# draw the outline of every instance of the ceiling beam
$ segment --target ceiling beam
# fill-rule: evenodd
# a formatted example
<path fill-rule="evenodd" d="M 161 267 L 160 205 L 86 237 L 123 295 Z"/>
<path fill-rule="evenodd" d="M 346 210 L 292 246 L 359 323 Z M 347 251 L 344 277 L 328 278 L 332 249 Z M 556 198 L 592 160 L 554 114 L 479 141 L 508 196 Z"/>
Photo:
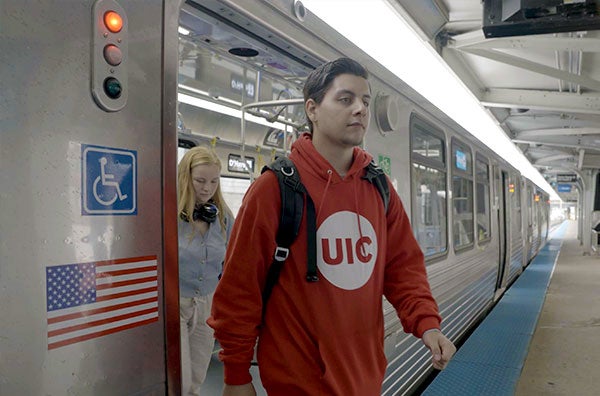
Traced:
<path fill-rule="evenodd" d="M 481 49 L 463 48 L 462 51 L 516 67 L 552 77 L 577 84 L 591 89 L 600 91 L 600 81 L 588 77 L 583 75 L 576 74 L 561 70 L 515 56 L 491 49 Z"/>
<path fill-rule="evenodd" d="M 515 137 L 519 139 L 524 139 L 536 137 L 541 136 L 541 137 L 556 136 L 565 136 L 588 135 L 595 135 L 600 134 L 600 126 L 596 128 L 587 127 L 579 128 L 562 128 L 542 129 L 528 130 L 517 133 Z"/>
<path fill-rule="evenodd" d="M 564 155 L 575 156 L 574 151 L 568 148 L 561 148 L 539 147 L 533 147 L 528 145 L 529 148 L 528 152 L 528 156 L 537 158 L 552 155 Z"/>
<path fill-rule="evenodd" d="M 545 146 L 559 147 L 566 148 L 572 148 L 580 150 L 582 149 L 600 151 L 600 147 L 595 148 L 585 145 L 574 144 L 570 144 L 562 142 L 551 142 L 545 141 L 541 139 L 538 140 L 534 139 L 518 139 L 516 138 L 511 140 L 514 143 L 520 143 L 537 144 Z"/>
<path fill-rule="evenodd" d="M 582 176 L 581 172 L 577 169 L 573 167 L 567 166 L 563 166 L 565 167 L 552 167 L 552 169 L 548 169 L 545 173 L 550 174 L 556 174 L 570 172 L 575 173 L 580 179 Z"/>
<path fill-rule="evenodd" d="M 484 85 L 477 77 L 476 73 L 472 72 L 466 63 L 464 58 L 460 52 L 443 46 L 440 56 L 441 55 L 443 59 L 450 68 L 467 88 L 480 100 L 484 93 Z"/>
<path fill-rule="evenodd" d="M 540 158 L 534 162 L 534 165 L 539 165 L 546 164 L 551 162 L 560 161 L 562 160 L 574 158 L 574 156 L 569 154 L 559 154 L 555 155 L 551 155 L 541 158 Z"/>
<path fill-rule="evenodd" d="M 563 92 L 556 92 L 535 90 L 491 88 L 482 93 L 480 100 L 484 106 L 493 107 L 524 108 L 551 111 L 570 112 L 590 114 L 600 114 L 600 94 L 582 93 L 582 94 Z"/>
<path fill-rule="evenodd" d="M 600 155 L 591 155 L 587 153 L 586 153 L 584 159 L 581 164 L 581 168 L 599 168 L 600 166 Z"/>
<path fill-rule="evenodd" d="M 562 37 L 540 36 L 525 36 L 507 37 L 486 39 L 481 29 L 476 31 L 457 35 L 452 37 L 448 44 L 449 47 L 462 50 L 469 48 L 470 49 L 527 49 L 563 51 L 600 52 L 600 39 L 596 38 L 580 37 Z"/>

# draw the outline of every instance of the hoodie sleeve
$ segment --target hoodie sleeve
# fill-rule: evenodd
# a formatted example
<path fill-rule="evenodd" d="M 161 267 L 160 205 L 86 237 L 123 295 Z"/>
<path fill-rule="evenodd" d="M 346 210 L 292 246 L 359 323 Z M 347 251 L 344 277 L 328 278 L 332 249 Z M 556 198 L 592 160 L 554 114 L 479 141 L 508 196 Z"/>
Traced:
<path fill-rule="evenodd" d="M 398 195 L 390 184 L 390 202 L 387 217 L 387 231 L 386 262 L 384 288 L 384 294 L 388 300 L 395 308 L 399 316 L 405 332 L 411 333 L 420 339 L 424 331 L 435 328 L 439 330 L 441 321 L 437 304 L 432 296 L 424 262 L 424 256 L 414 236 L 409 219 Z"/>
<path fill-rule="evenodd" d="M 249 372 L 250 364 L 262 319 L 262 294 L 268 269 L 271 263 L 276 244 L 275 237 L 280 215 L 280 195 L 276 177 L 272 172 L 266 172 L 255 180 L 246 194 L 234 223 L 225 258 L 223 274 L 215 292 L 210 316 L 206 323 L 215 330 L 215 336 L 222 348 L 218 356 L 224 365 L 224 380 L 226 384 L 239 385 L 251 382 L 252 378 Z"/>

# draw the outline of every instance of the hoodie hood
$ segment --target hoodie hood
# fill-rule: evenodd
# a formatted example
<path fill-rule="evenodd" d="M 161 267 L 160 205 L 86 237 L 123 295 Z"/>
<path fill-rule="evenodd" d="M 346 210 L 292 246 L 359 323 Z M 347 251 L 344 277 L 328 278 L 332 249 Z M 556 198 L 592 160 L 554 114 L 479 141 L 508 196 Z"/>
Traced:
<path fill-rule="evenodd" d="M 317 219 L 321 221 L 339 205 L 339 197 L 332 197 L 329 193 L 335 184 L 345 189 L 344 195 L 349 195 L 356 216 L 357 227 L 361 238 L 363 234 L 360 218 L 361 213 L 357 189 L 358 183 L 365 183 L 361 178 L 365 172 L 365 168 L 372 159 L 372 155 L 357 147 L 353 148 L 353 160 L 349 170 L 343 178 L 337 173 L 332 165 L 317 151 L 312 142 L 312 134 L 304 133 L 292 146 L 290 158 L 301 172 L 308 172 L 309 175 L 302 175 L 302 181 L 315 203 Z M 318 194 L 313 188 L 320 182 L 324 183 Z M 330 207 L 324 211 L 324 207 Z"/>
<path fill-rule="evenodd" d="M 309 133 L 304 133 L 293 143 L 290 157 L 295 163 L 301 163 L 303 170 L 308 171 L 314 175 L 327 182 L 335 184 L 341 182 L 343 179 L 335 170 L 331 164 L 317 151 L 312 142 L 312 135 Z M 353 152 L 353 161 L 351 166 L 344 178 L 357 177 L 363 176 L 364 168 L 372 161 L 372 156 L 364 150 L 358 147 L 354 147 Z M 300 161 L 294 161 L 299 158 L 303 159 Z"/>

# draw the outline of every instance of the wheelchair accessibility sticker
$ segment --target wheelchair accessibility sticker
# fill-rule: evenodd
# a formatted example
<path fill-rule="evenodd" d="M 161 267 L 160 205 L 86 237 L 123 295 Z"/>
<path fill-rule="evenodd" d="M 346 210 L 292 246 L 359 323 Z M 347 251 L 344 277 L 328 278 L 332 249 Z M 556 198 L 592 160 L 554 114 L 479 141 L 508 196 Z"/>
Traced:
<path fill-rule="evenodd" d="M 137 151 L 82 144 L 82 215 L 137 215 Z"/>

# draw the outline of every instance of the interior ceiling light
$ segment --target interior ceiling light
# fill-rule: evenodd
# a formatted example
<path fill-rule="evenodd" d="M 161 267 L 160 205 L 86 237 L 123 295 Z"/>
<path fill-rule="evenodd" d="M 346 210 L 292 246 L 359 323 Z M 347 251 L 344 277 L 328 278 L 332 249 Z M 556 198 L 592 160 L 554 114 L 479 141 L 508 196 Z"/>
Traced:
<path fill-rule="evenodd" d="M 306 8 L 356 45 L 418 92 L 475 137 L 493 150 L 549 194 L 552 200 L 561 201 L 560 197 L 542 176 L 516 147 L 477 99 L 446 64 L 432 47 L 419 36 L 386 0 L 369 0 L 367 7 L 364 0 L 302 0 Z M 389 51 L 389 41 L 381 39 L 381 26 L 385 26 L 385 34 L 397 43 L 398 51 Z M 343 11 L 339 8 L 343 3 Z"/>
<path fill-rule="evenodd" d="M 237 109 L 203 99 L 179 92 L 178 95 L 178 101 L 193 106 L 218 113 L 241 119 L 242 115 L 242 111 Z M 245 121 L 266 126 L 275 128 L 281 130 L 286 130 L 286 125 L 280 122 L 270 122 L 263 118 L 247 113 L 244 115 Z"/>

